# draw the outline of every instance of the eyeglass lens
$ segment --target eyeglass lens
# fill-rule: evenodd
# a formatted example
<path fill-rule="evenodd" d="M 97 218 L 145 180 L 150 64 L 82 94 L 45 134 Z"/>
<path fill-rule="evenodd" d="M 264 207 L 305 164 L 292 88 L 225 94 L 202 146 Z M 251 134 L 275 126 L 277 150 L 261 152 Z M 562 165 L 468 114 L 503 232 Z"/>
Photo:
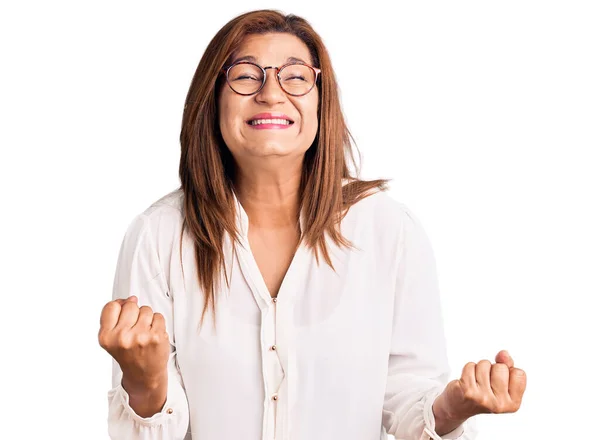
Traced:
<path fill-rule="evenodd" d="M 280 71 L 280 82 L 283 89 L 288 93 L 294 95 L 301 95 L 307 93 L 313 87 L 315 80 L 315 72 L 309 67 L 302 64 L 293 64 L 285 67 Z M 263 82 L 263 71 L 256 65 L 245 63 L 241 63 L 235 65 L 229 69 L 228 76 L 229 85 L 237 92 L 243 94 L 252 94 L 259 90 Z"/>

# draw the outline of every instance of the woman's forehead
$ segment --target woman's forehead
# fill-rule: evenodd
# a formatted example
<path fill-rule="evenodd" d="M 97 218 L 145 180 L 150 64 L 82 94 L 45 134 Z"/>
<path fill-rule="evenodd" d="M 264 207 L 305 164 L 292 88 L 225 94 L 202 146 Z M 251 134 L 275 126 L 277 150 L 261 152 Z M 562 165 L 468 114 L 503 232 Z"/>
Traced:
<path fill-rule="evenodd" d="M 260 35 L 250 35 L 245 38 L 240 46 L 234 52 L 232 56 L 232 63 L 243 60 L 250 61 L 260 64 L 266 64 L 270 63 L 283 64 L 290 62 L 303 62 L 311 65 L 310 53 L 305 43 L 294 35 L 285 33 L 272 33 Z"/>

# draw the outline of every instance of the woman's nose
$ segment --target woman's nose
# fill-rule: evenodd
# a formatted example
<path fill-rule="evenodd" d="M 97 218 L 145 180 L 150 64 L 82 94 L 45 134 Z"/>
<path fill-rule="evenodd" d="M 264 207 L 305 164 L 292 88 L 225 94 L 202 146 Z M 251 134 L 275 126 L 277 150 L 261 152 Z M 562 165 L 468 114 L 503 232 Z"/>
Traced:
<path fill-rule="evenodd" d="M 261 90 L 257 94 L 256 96 L 258 100 L 268 102 L 281 102 L 285 100 L 285 92 L 281 88 L 278 81 L 277 77 L 277 73 L 275 69 L 267 69 L 265 83 Z"/>

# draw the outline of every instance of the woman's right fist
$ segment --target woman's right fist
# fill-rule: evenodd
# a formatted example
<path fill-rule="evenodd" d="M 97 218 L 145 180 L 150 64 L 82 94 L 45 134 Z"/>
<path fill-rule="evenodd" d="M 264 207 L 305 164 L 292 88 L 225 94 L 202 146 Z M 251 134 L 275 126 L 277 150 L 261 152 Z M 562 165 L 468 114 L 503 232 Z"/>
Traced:
<path fill-rule="evenodd" d="M 167 366 L 170 353 L 170 346 L 164 318 L 160 313 L 154 313 L 150 307 L 146 306 L 138 307 L 136 296 L 131 296 L 126 299 L 119 299 L 108 302 L 104 307 L 101 314 L 98 338 L 101 347 L 105 349 L 119 364 L 123 373 L 123 381 L 144 388 L 153 388 L 159 383 L 164 381 L 167 375 Z"/>

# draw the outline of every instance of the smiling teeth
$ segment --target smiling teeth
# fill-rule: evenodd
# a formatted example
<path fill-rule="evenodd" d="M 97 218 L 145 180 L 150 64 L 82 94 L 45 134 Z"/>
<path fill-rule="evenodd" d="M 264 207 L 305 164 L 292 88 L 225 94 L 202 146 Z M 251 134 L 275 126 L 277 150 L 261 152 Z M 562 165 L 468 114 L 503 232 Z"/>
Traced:
<path fill-rule="evenodd" d="M 255 120 L 251 121 L 251 125 L 272 124 L 285 125 L 289 125 L 291 122 L 285 119 L 258 119 L 260 120 Z"/>

